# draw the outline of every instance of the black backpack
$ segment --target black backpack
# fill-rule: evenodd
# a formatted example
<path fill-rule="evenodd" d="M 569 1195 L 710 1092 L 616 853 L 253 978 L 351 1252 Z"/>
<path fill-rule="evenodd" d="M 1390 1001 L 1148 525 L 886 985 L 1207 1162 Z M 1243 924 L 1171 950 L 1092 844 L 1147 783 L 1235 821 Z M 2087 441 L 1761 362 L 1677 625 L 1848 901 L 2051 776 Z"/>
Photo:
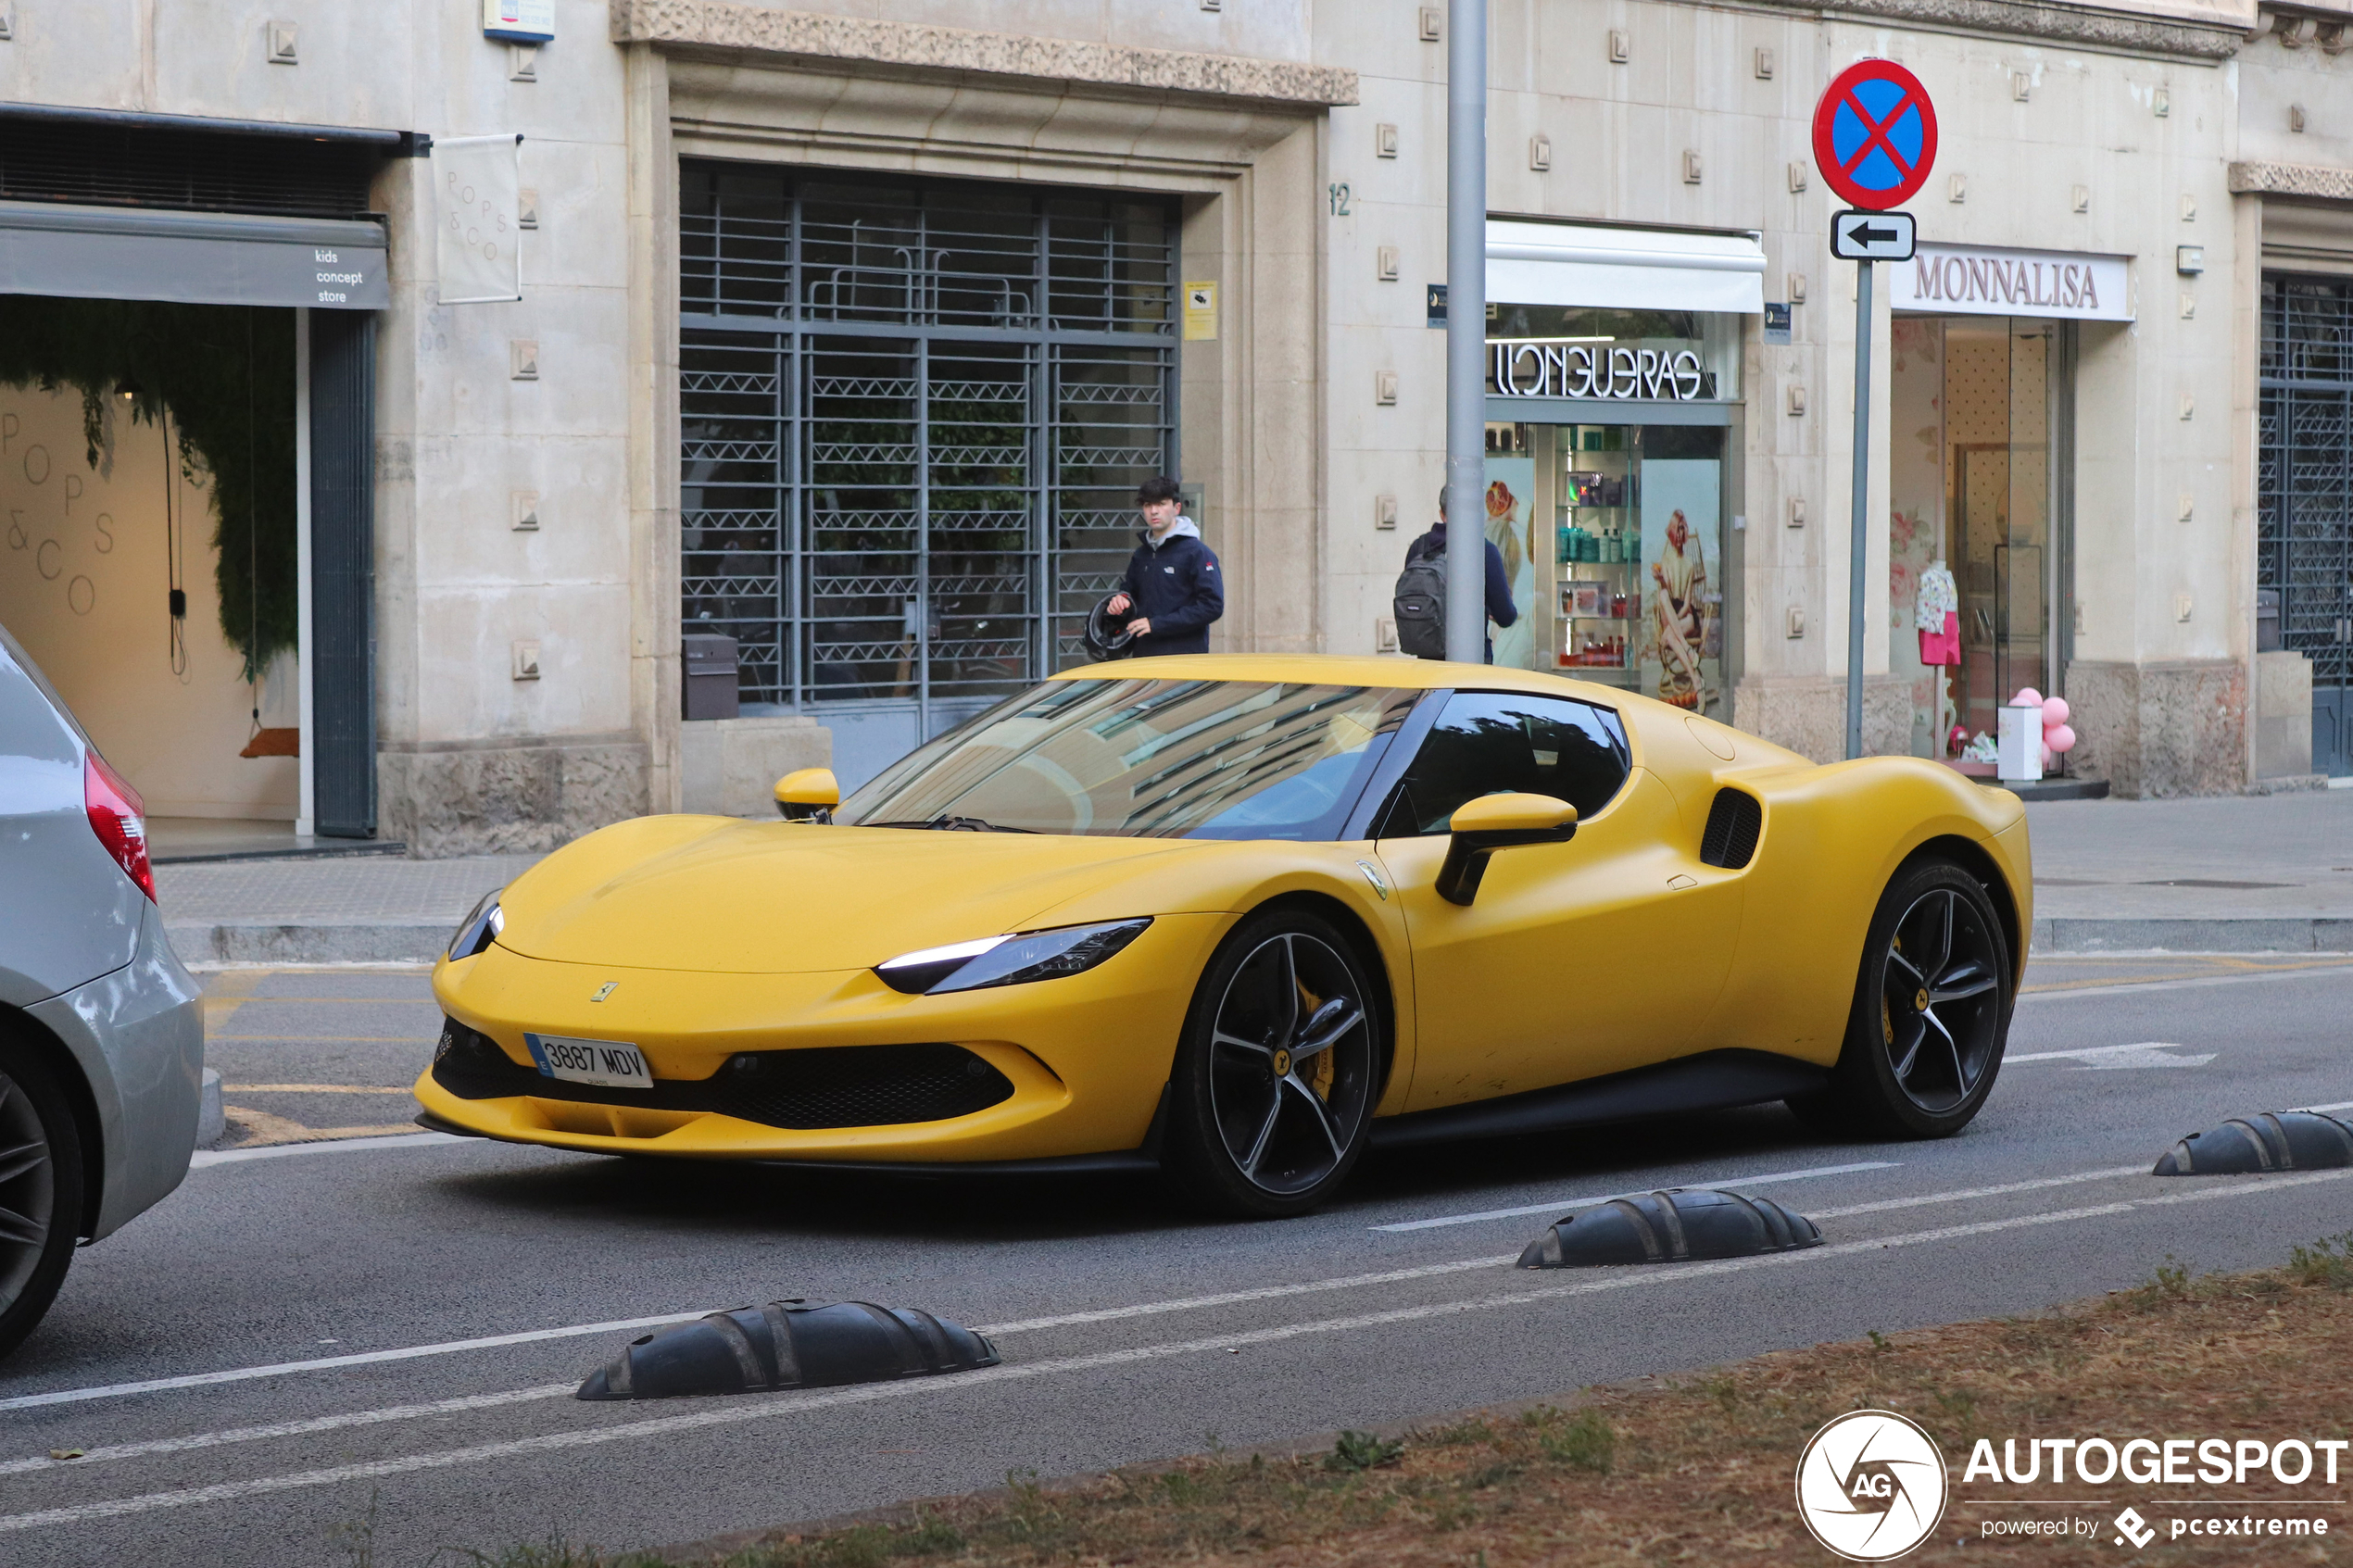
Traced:
<path fill-rule="evenodd" d="M 1393 610 L 1400 651 L 1420 658 L 1442 660 L 1446 656 L 1446 610 L 1448 588 L 1447 555 L 1441 548 L 1410 557 L 1394 587 Z"/>

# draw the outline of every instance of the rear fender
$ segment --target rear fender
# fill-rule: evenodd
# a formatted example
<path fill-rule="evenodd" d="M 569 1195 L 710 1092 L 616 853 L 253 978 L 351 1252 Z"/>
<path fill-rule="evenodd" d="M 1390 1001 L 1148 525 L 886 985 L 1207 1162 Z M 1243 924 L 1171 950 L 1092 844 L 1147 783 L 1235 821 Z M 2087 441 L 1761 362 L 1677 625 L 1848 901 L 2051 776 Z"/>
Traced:
<path fill-rule="evenodd" d="M 1981 877 L 1991 873 L 1995 905 L 2013 921 L 2012 951 L 2031 919 L 2031 881 L 2022 806 L 2009 793 L 1990 791 L 1934 763 L 1908 758 L 1870 758 L 1818 767 L 1721 771 L 1717 783 L 1751 790 L 1765 808 L 1757 849 L 1749 869 L 1742 932 L 1727 986 L 1701 1037 L 1712 1046 L 1770 1051 L 1829 1066 L 1843 1047 L 1865 935 L 1883 891 L 1906 861 L 1942 844 L 1973 851 Z"/>

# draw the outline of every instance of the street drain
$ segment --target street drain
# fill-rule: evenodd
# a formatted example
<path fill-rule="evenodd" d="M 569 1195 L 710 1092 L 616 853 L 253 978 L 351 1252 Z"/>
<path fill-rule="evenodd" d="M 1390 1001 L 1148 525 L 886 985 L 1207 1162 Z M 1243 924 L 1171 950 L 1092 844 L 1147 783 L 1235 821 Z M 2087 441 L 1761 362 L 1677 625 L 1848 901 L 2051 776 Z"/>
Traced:
<path fill-rule="evenodd" d="M 637 1399 L 843 1386 L 965 1371 L 998 1364 L 1000 1354 L 985 1336 L 918 1310 L 884 1308 L 862 1302 L 811 1302 L 799 1298 L 711 1313 L 695 1322 L 656 1331 L 632 1341 L 618 1357 L 587 1377 L 575 1395 L 582 1400 Z"/>
<path fill-rule="evenodd" d="M 2160 1176 L 2259 1173 L 2278 1171 L 2342 1168 L 2353 1165 L 2353 1125 L 2314 1111 L 2294 1110 L 2231 1120 L 2212 1130 L 2183 1138 L 2158 1160 L 2152 1173 Z"/>
<path fill-rule="evenodd" d="M 1617 1198 L 1558 1222 L 1529 1243 L 1517 1262 L 1520 1268 L 1554 1268 L 1715 1260 L 1795 1250 L 1821 1245 L 1820 1232 L 1812 1222 L 1771 1201 L 1718 1190 L 1671 1189 Z"/>

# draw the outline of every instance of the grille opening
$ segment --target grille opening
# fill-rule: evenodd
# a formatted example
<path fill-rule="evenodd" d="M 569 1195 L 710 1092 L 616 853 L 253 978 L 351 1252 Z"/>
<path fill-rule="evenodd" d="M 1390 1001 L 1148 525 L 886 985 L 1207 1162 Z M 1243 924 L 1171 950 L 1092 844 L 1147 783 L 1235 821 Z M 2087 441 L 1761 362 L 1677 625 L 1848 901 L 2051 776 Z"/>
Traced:
<path fill-rule="evenodd" d="M 1719 789 L 1713 801 L 1704 832 L 1700 858 L 1705 864 L 1725 869 L 1743 869 L 1753 858 L 1761 830 L 1761 805 L 1752 795 L 1728 787 Z"/>
<path fill-rule="evenodd" d="M 719 1113 L 779 1128 L 811 1130 L 915 1123 L 947 1120 L 983 1110 L 1012 1097 L 1013 1085 L 989 1062 L 962 1046 L 947 1043 L 827 1047 L 738 1053 L 705 1080 L 657 1079 L 650 1091 L 613 1088 L 555 1080 L 511 1060 L 495 1043 L 468 1026 L 447 1020 L 433 1069 L 435 1082 L 459 1098 L 474 1100 L 522 1096 L 661 1110 Z"/>

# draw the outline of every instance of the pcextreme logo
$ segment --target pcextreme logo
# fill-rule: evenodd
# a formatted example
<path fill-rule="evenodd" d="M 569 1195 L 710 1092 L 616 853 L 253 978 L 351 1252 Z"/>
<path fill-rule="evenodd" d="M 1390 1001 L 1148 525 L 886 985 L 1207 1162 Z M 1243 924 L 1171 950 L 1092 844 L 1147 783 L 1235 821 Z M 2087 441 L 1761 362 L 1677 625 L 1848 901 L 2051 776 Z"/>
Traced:
<path fill-rule="evenodd" d="M 1800 1516 L 1818 1541 L 1833 1553 L 1854 1562 L 1882 1562 L 1909 1552 L 1935 1531 L 1948 1500 L 1947 1473 L 1939 1449 L 1924 1429 L 1902 1415 L 1879 1409 L 1847 1412 L 1827 1424 L 1808 1441 L 1797 1466 L 1796 1497 Z"/>

